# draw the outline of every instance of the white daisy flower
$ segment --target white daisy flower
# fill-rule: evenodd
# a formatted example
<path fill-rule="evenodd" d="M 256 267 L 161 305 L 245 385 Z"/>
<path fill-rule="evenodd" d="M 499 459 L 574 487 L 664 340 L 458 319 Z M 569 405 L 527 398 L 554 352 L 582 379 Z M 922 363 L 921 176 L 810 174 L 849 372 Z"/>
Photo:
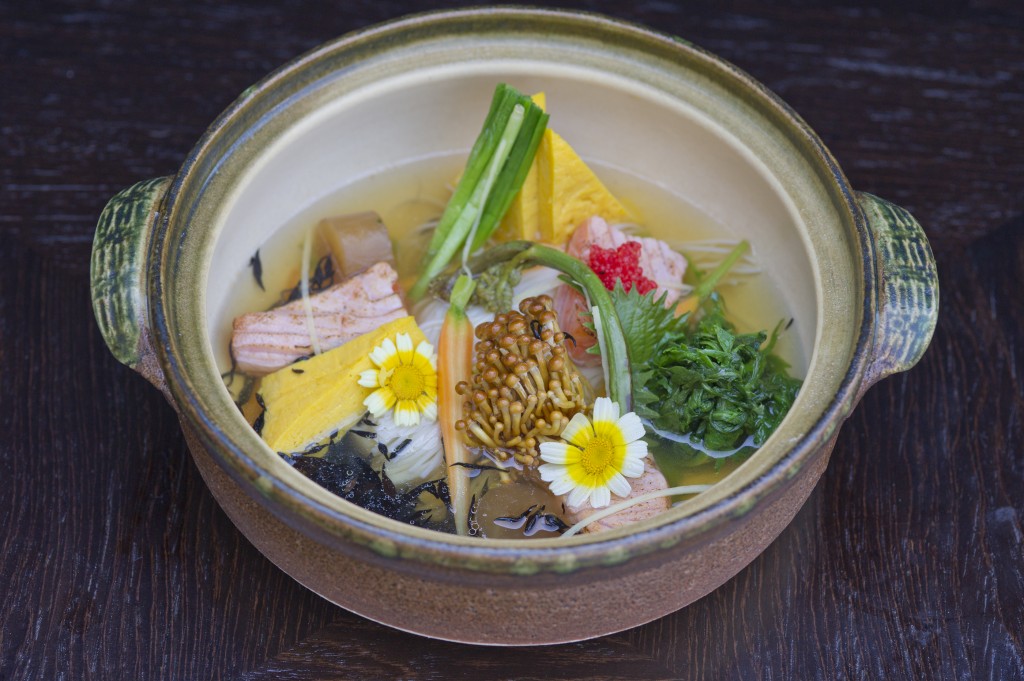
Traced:
<path fill-rule="evenodd" d="M 540 445 L 540 458 L 545 462 L 538 469 L 542 479 L 547 482 L 552 493 L 556 495 L 568 494 L 567 503 L 576 507 L 589 498 L 591 506 L 596 509 L 610 505 L 612 493 L 623 498 L 629 495 L 631 486 L 627 478 L 639 478 L 644 472 L 644 459 L 648 453 L 647 444 L 643 439 L 645 432 L 639 417 L 631 412 L 620 417 L 618 404 L 607 398 L 600 397 L 595 401 L 592 420 L 581 413 L 574 415 L 562 433 L 560 442 L 545 442 Z"/>
<path fill-rule="evenodd" d="M 377 417 L 394 408 L 394 422 L 400 426 L 414 426 L 419 424 L 421 416 L 428 421 L 435 421 L 437 417 L 437 381 L 436 356 L 432 345 L 423 340 L 414 350 L 410 335 L 399 332 L 393 342 L 389 337 L 370 352 L 369 357 L 377 368 L 361 372 L 358 382 L 360 386 L 376 389 L 363 401 L 372 416 Z"/>

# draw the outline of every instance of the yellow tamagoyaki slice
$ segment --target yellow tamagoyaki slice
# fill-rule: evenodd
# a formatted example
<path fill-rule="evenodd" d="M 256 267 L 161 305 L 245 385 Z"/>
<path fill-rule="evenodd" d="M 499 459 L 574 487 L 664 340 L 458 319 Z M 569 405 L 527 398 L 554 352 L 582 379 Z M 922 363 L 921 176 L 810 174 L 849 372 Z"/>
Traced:
<path fill-rule="evenodd" d="M 261 436 L 274 451 L 288 453 L 299 452 L 337 431 L 343 433 L 356 424 L 367 411 L 362 401 L 373 391 L 358 384 L 360 373 L 375 368 L 368 354 L 380 343 L 401 333 L 408 333 L 415 347 L 426 338 L 411 315 L 385 324 L 375 331 L 367 333 L 324 353 L 290 365 L 264 377 L 258 393 L 265 409 Z"/>
<path fill-rule="evenodd" d="M 564 139 L 549 127 L 545 130 L 535 157 L 522 188 L 513 201 L 494 237 L 500 242 L 518 239 L 539 240 L 555 245 L 566 243 L 575 227 L 587 218 L 598 216 L 612 223 L 632 220 L 629 210 L 618 201 Z M 540 108 L 546 108 L 545 93 L 539 93 L 531 97 Z"/>
<path fill-rule="evenodd" d="M 630 213 L 610 192 L 565 140 L 549 128 L 543 136 L 538 152 L 538 166 L 540 233 L 541 239 L 548 243 L 560 246 L 566 243 L 577 225 L 591 217 L 601 217 L 611 224 L 632 220 Z"/>

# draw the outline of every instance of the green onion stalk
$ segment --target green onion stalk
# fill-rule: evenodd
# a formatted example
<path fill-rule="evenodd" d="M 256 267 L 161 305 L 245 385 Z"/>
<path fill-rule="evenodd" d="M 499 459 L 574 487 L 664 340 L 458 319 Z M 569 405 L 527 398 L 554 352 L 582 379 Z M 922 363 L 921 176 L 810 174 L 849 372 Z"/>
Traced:
<path fill-rule="evenodd" d="M 426 263 L 420 276 L 409 292 L 410 300 L 420 300 L 426 292 L 431 281 L 446 268 L 461 248 L 464 261 L 490 238 L 525 181 L 548 120 L 548 115 L 527 96 L 504 83 L 496 87 L 489 113 L 471 151 L 461 178 L 439 221 L 427 250 Z"/>
<path fill-rule="evenodd" d="M 749 249 L 749 244 L 746 240 L 742 240 L 730 251 L 714 270 L 702 276 L 690 296 L 699 300 L 704 300 L 710 296 L 720 281 L 745 254 Z"/>

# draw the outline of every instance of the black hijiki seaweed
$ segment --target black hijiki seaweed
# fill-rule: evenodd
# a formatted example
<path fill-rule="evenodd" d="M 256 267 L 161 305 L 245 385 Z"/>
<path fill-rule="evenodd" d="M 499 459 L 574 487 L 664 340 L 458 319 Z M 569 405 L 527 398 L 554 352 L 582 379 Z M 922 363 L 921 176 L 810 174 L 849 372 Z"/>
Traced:
<path fill-rule="evenodd" d="M 399 521 L 419 526 L 431 525 L 431 513 L 429 509 L 417 508 L 421 494 L 429 494 L 442 502 L 446 507 L 450 507 L 450 497 L 446 479 L 427 481 L 404 492 L 399 492 L 394 484 L 384 471 L 375 471 L 369 462 L 343 445 L 341 440 L 332 440 L 311 453 L 318 453 L 326 447 L 327 451 L 324 456 L 309 456 L 307 452 L 283 456 L 290 458 L 295 468 L 304 475 L 331 492 L 368 510 Z"/>
<path fill-rule="evenodd" d="M 522 528 L 524 535 L 528 537 L 540 531 L 557 532 L 562 533 L 569 527 L 557 516 L 550 513 L 543 513 L 545 506 L 534 504 L 519 515 L 514 517 L 499 517 L 494 520 L 495 524 L 510 529 L 517 529 Z"/>
<path fill-rule="evenodd" d="M 262 278 L 263 269 L 258 248 L 255 253 L 249 261 L 249 265 L 252 269 L 252 271 L 255 281 L 262 291 L 266 291 Z"/>
<path fill-rule="evenodd" d="M 266 408 L 262 396 L 258 393 L 256 393 L 255 399 L 261 410 L 260 413 L 254 421 L 252 425 L 253 430 L 259 435 L 262 435 L 262 431 L 265 422 Z"/>
<path fill-rule="evenodd" d="M 233 383 L 236 376 L 238 374 L 236 362 L 230 342 L 228 345 L 228 351 L 231 362 L 229 370 L 220 374 L 221 379 L 225 382 L 225 385 L 229 387 Z"/>
<path fill-rule="evenodd" d="M 543 326 L 537 319 L 532 319 L 530 322 L 529 327 L 533 336 L 538 340 L 543 340 L 542 336 Z M 570 334 L 564 331 L 562 331 L 565 340 L 570 340 L 575 348 L 577 346 L 576 339 Z"/>
<path fill-rule="evenodd" d="M 451 466 L 456 466 L 468 469 L 472 472 L 468 474 L 468 478 L 474 478 L 486 471 L 498 471 L 500 472 L 506 470 L 502 467 L 490 464 L 481 464 L 465 462 L 456 462 L 451 464 Z"/>
<path fill-rule="evenodd" d="M 236 378 L 242 377 L 244 382 L 238 396 L 234 401 L 237 408 L 241 411 L 252 395 L 252 392 L 255 386 L 255 380 L 251 377 L 246 375 L 238 370 L 232 347 L 230 343 L 228 345 L 228 353 L 231 363 L 229 370 L 220 374 L 222 380 L 226 388 L 230 390 Z"/>
<path fill-rule="evenodd" d="M 430 494 L 440 501 L 447 507 L 451 507 L 450 493 L 446 478 L 440 478 L 424 482 L 404 494 L 417 496 L 426 492 Z"/>
<path fill-rule="evenodd" d="M 320 452 L 327 448 L 330 444 L 325 442 L 323 443 L 314 443 L 310 445 L 304 450 L 303 449 L 302 455 L 309 456 Z"/>
<path fill-rule="evenodd" d="M 329 253 L 318 261 L 313 273 L 309 279 L 309 293 L 312 294 L 320 292 L 328 288 L 334 284 L 334 266 L 332 258 Z M 283 297 L 285 303 L 290 302 L 300 299 L 302 295 L 301 281 L 300 284 L 283 292 Z"/>
<path fill-rule="evenodd" d="M 466 462 L 455 462 L 450 465 L 453 466 L 457 466 L 479 471 L 487 470 L 504 471 L 504 468 L 491 464 L 482 464 Z"/>
<path fill-rule="evenodd" d="M 413 441 L 407 437 L 392 450 L 389 450 L 386 444 L 382 442 L 378 442 L 376 448 L 379 453 L 384 456 L 386 460 L 391 461 Z M 355 429 L 349 431 L 352 435 L 372 440 L 377 438 L 377 433 L 374 431 Z M 377 424 L 372 421 L 367 412 L 359 422 L 359 425 L 366 425 L 372 428 L 376 428 Z"/>

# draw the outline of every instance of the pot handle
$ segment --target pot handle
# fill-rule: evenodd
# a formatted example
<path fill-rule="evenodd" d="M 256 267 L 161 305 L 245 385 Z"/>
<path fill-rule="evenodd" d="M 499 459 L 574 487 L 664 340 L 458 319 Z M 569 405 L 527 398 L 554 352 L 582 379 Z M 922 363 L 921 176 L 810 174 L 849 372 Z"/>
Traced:
<path fill-rule="evenodd" d="M 172 178 L 160 177 L 140 182 L 119 192 L 108 202 L 100 215 L 93 243 L 90 268 L 91 292 L 95 318 L 106 344 L 117 360 L 140 373 L 170 399 L 163 374 L 151 345 L 147 296 L 147 264 L 150 239 L 157 219 L 163 209 L 164 200 Z"/>
<path fill-rule="evenodd" d="M 876 310 L 876 333 L 861 393 L 881 378 L 912 368 L 923 355 L 929 344 L 937 323 L 939 300 L 939 288 L 936 264 L 927 237 L 917 220 L 905 209 L 868 193 L 857 192 L 857 201 L 866 221 L 869 235 L 873 242 L 876 254 L 875 280 L 878 292 L 878 306 Z"/>

